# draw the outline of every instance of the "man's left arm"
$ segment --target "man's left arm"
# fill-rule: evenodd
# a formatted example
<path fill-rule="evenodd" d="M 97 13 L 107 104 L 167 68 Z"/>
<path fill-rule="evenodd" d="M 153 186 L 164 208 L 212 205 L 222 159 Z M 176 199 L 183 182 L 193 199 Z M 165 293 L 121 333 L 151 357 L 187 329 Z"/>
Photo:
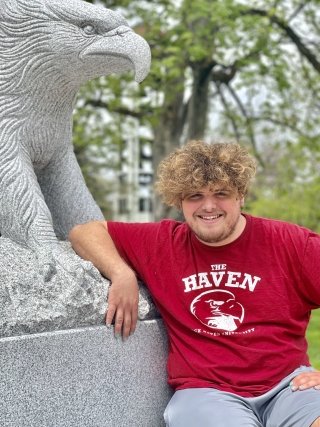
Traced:
<path fill-rule="evenodd" d="M 91 261 L 96 268 L 106 277 L 111 280 L 111 286 L 109 290 L 108 301 L 108 309 L 106 317 L 106 322 L 109 326 L 114 319 L 115 325 L 115 336 L 122 334 L 124 339 L 134 332 L 137 322 L 139 293 L 137 280 L 135 272 L 127 265 L 118 252 L 108 231 L 106 221 L 93 221 L 88 223 L 77 225 L 69 232 L 69 239 L 74 249 L 79 256 L 86 260 Z"/>

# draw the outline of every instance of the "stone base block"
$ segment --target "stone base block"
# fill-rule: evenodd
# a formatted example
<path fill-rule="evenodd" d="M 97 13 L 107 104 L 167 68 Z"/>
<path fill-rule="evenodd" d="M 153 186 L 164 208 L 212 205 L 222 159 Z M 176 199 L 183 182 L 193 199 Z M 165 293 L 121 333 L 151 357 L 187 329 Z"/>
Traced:
<path fill-rule="evenodd" d="M 166 366 L 167 342 L 162 320 L 139 321 L 136 333 L 125 342 L 114 338 L 113 330 L 102 326 L 12 337 L 0 339 L 0 427 L 164 427 L 163 412 L 167 403 L 171 396 L 171 391 L 166 383 Z"/>

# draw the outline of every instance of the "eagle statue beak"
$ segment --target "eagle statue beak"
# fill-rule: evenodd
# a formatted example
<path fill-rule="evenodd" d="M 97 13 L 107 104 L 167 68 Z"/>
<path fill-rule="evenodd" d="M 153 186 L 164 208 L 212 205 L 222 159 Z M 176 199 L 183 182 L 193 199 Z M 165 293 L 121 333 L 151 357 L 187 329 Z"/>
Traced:
<path fill-rule="evenodd" d="M 135 79 L 138 83 L 145 79 L 149 72 L 151 63 L 151 54 L 149 45 L 142 37 L 137 34 L 129 27 L 125 25 L 122 25 L 100 36 L 82 51 L 81 55 L 81 59 L 88 55 L 123 58 L 128 61 L 128 70 L 133 69 L 135 73 Z"/>

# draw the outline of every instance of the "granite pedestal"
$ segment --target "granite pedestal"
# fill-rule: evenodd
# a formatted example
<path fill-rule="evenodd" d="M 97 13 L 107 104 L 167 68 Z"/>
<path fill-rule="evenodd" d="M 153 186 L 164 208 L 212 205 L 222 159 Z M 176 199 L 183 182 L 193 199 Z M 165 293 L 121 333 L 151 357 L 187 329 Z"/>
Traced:
<path fill-rule="evenodd" d="M 105 279 L 97 280 L 89 274 L 84 274 L 82 279 L 61 268 L 52 275 L 49 281 L 45 281 L 39 272 L 37 258 L 33 252 L 1 237 L 0 242 L 0 427 L 160 427 L 164 425 L 162 414 L 172 393 L 166 383 L 167 340 L 165 330 L 146 287 L 140 284 L 138 319 L 137 331 L 125 342 L 114 337 L 113 327 L 107 328 L 104 323 L 109 282 Z M 72 251 L 68 242 L 60 242 L 65 251 Z"/>
<path fill-rule="evenodd" d="M 171 395 L 171 391 L 166 383 L 166 361 L 167 343 L 162 321 L 158 320 L 139 321 L 136 333 L 125 342 L 114 338 L 113 330 L 102 326 L 89 327 L 4 338 L 0 339 L 0 427 L 159 427 L 164 426 L 162 414 Z"/>

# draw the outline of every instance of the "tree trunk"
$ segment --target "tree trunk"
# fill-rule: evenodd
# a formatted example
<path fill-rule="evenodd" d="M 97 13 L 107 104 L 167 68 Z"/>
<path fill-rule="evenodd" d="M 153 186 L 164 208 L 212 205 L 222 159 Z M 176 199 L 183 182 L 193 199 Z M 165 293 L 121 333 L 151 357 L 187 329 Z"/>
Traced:
<path fill-rule="evenodd" d="M 212 63 L 197 62 L 192 64 L 193 82 L 192 89 L 192 93 L 189 101 L 187 121 L 188 125 L 187 140 L 194 139 L 202 139 L 205 133 L 207 122 L 209 91 L 209 86 L 211 79 L 211 72 L 214 64 Z"/>
<path fill-rule="evenodd" d="M 184 104 L 184 94 L 183 90 L 177 92 L 177 87 L 184 87 L 183 80 L 169 90 L 166 90 L 166 100 L 164 109 L 157 126 L 154 130 L 153 165 L 155 173 L 161 160 L 175 149 L 181 145 L 184 131 L 186 124 L 188 125 L 187 139 L 203 138 L 205 132 L 207 119 L 210 76 L 213 64 L 196 63 L 192 65 L 193 79 L 192 93 L 188 103 Z M 176 209 L 168 208 L 161 203 L 159 197 L 155 196 L 154 211 L 155 221 L 165 217 L 172 217 L 177 218 L 182 217 Z M 172 99 L 172 94 L 176 95 Z"/>
<path fill-rule="evenodd" d="M 170 153 L 176 148 L 180 146 L 181 140 L 186 118 L 184 99 L 184 80 L 183 76 L 177 84 L 166 88 L 164 106 L 162 109 L 163 112 L 159 118 L 159 120 L 154 130 L 153 161 L 153 165 L 155 177 L 153 181 L 156 181 L 156 174 L 158 166 L 162 159 Z M 177 214 L 173 212 L 171 208 L 164 206 L 157 195 L 155 195 L 154 208 L 155 221 L 165 217 L 176 217 Z M 177 90 L 180 86 L 182 90 Z"/>

